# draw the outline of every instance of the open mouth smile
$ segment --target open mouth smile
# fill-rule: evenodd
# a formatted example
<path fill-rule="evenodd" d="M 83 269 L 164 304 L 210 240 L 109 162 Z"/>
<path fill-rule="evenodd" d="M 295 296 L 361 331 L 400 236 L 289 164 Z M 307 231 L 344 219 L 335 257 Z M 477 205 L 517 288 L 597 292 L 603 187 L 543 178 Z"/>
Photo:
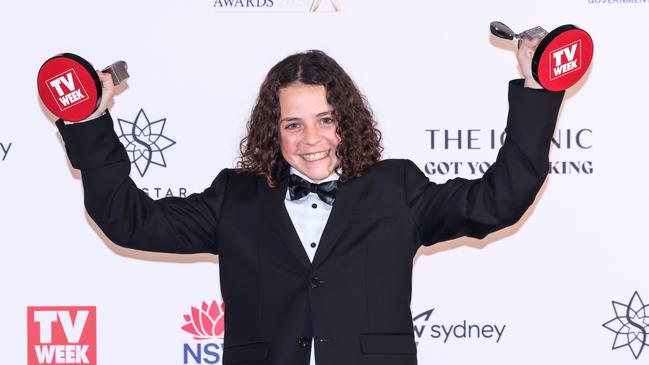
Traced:
<path fill-rule="evenodd" d="M 321 160 L 329 155 L 329 150 L 325 151 L 299 155 L 303 158 L 303 159 L 310 162 L 315 161 Z"/>

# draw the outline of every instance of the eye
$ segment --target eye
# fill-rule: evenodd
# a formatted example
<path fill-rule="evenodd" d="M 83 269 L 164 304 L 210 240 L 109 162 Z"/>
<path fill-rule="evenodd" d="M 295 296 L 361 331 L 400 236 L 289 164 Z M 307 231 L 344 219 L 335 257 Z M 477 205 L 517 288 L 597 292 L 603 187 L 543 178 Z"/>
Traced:
<path fill-rule="evenodd" d="M 293 122 L 289 122 L 285 124 L 284 128 L 287 129 L 295 129 L 300 127 L 299 123 Z"/>
<path fill-rule="evenodd" d="M 334 122 L 333 118 L 329 117 L 324 117 L 326 118 L 321 119 L 321 123 L 329 125 L 327 124 L 333 124 Z"/>

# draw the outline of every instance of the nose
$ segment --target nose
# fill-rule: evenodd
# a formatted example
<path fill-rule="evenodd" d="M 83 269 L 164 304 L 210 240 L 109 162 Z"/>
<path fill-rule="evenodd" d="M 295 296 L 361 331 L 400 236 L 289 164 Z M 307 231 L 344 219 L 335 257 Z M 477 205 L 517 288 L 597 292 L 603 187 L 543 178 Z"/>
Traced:
<path fill-rule="evenodd" d="M 307 125 L 305 128 L 304 137 L 303 142 L 309 145 L 315 145 L 321 141 L 322 137 L 321 133 L 320 132 L 317 127 L 318 126 Z"/>

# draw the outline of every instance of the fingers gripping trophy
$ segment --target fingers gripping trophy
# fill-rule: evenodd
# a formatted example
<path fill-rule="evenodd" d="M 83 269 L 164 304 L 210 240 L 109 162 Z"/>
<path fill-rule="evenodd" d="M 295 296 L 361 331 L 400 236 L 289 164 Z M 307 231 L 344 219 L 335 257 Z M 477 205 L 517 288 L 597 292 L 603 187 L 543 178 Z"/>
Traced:
<path fill-rule="evenodd" d="M 127 63 L 123 61 L 117 61 L 105 68 L 100 72 L 95 70 L 89 62 L 77 55 L 70 53 L 62 53 L 49 59 L 44 63 L 39 71 L 37 81 L 40 98 L 49 111 L 62 120 L 69 122 L 78 122 L 97 118 L 106 110 L 114 92 L 114 87 L 129 77 Z"/>
<path fill-rule="evenodd" d="M 527 30 L 518 34 L 501 22 L 495 21 L 490 24 L 491 33 L 500 38 L 512 40 L 519 51 L 517 55 L 520 64 L 530 64 L 531 75 L 525 75 L 526 79 L 534 80 L 540 86 L 551 91 L 562 91 L 576 84 L 586 73 L 591 63 L 593 55 L 593 41 L 588 33 L 574 25 L 569 24 L 561 26 L 548 33 L 545 29 L 539 26 Z M 527 67 L 522 72 L 528 72 Z"/>

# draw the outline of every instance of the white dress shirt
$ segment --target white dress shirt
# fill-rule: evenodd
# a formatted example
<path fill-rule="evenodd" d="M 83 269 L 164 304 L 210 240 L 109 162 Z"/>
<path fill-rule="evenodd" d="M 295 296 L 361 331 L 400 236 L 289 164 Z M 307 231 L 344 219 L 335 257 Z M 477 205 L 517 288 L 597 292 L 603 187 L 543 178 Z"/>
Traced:
<path fill-rule="evenodd" d="M 312 262 L 318 247 L 320 239 L 331 211 L 332 207 L 320 199 L 316 193 L 310 193 L 306 196 L 300 199 L 291 201 L 288 189 L 285 200 L 285 205 L 291 220 L 310 261 Z M 297 175 L 310 182 L 314 181 L 307 177 L 292 167 L 289 173 Z M 339 175 L 335 172 L 318 183 L 320 183 L 339 179 Z M 315 365 L 314 343 L 312 338 L 311 348 L 310 365 Z"/>

